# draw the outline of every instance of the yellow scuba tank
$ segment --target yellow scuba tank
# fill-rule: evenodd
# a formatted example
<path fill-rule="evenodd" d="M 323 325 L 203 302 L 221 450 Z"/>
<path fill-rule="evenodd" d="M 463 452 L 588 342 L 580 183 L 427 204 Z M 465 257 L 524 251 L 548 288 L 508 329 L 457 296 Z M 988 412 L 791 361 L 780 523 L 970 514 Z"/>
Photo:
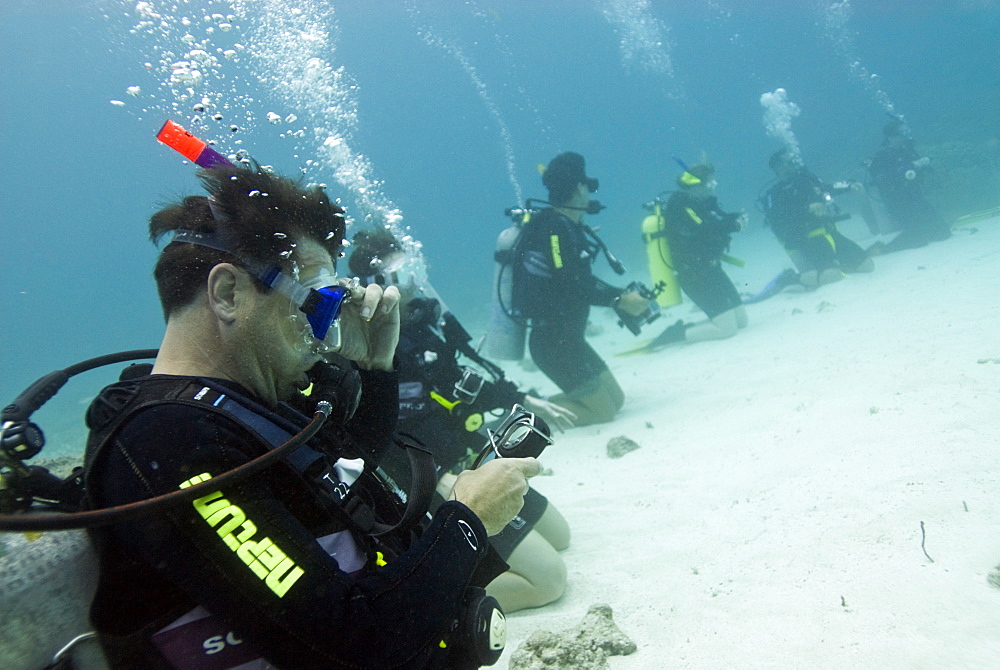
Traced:
<path fill-rule="evenodd" d="M 656 201 L 652 206 L 652 213 L 642 221 L 642 237 L 646 247 L 648 257 L 649 269 L 653 286 L 660 289 L 656 299 L 660 308 L 666 308 L 682 303 L 682 298 L 680 288 L 673 267 L 670 250 L 665 230 L 665 219 L 662 212 L 662 205 Z"/>

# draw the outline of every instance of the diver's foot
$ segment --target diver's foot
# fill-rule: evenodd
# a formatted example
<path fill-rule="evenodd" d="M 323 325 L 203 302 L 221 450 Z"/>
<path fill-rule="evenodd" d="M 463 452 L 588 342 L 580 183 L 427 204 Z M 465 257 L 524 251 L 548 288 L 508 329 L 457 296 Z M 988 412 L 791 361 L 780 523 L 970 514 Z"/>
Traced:
<path fill-rule="evenodd" d="M 875 267 L 873 259 L 869 257 L 856 266 L 850 269 L 846 269 L 843 271 L 850 273 L 869 273 L 874 271 Z"/>

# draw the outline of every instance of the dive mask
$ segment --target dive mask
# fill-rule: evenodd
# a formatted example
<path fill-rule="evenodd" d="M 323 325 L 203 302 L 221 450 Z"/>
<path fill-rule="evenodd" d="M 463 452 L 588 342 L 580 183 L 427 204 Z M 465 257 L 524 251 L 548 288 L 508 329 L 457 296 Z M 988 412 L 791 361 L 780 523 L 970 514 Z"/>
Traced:
<path fill-rule="evenodd" d="M 215 249 L 234 255 L 250 273 L 267 286 L 290 298 L 292 317 L 301 322 L 304 337 L 309 345 L 316 347 L 316 353 L 337 352 L 342 346 L 339 318 L 343 304 L 350 299 L 350 288 L 337 284 L 337 275 L 325 272 L 305 283 L 301 283 L 281 270 L 278 265 L 270 265 L 236 254 L 218 233 L 200 233 L 189 230 L 178 229 L 174 231 L 172 242 L 182 242 Z"/>
<path fill-rule="evenodd" d="M 306 282 L 299 282 L 281 273 L 291 284 L 286 290 L 277 285 L 271 285 L 277 290 L 291 299 L 290 309 L 291 317 L 301 324 L 304 341 L 314 347 L 316 353 L 322 354 L 339 351 L 342 345 L 340 321 L 339 317 L 343 304 L 350 299 L 350 288 L 337 284 L 337 275 L 325 272 Z"/>

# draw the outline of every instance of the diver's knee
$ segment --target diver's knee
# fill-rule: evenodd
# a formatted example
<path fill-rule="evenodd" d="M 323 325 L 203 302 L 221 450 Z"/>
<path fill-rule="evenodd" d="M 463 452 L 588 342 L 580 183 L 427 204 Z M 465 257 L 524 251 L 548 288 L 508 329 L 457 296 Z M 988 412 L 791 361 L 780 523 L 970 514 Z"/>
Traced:
<path fill-rule="evenodd" d="M 610 397 L 607 402 L 596 403 L 591 406 L 592 410 L 590 418 L 590 423 L 608 423 L 613 420 L 624 403 L 612 403 Z"/>
<path fill-rule="evenodd" d="M 548 580 L 547 578 L 544 584 L 539 586 L 539 600 L 543 600 L 540 605 L 548 604 L 557 600 L 564 594 L 567 582 L 567 570 L 565 564 L 560 557 L 552 565 Z"/>
<path fill-rule="evenodd" d="M 748 315 L 746 309 L 743 305 L 741 305 L 734 309 L 736 310 L 737 326 L 741 329 L 747 327 L 748 323 Z"/>
<path fill-rule="evenodd" d="M 845 274 L 838 268 L 828 268 L 819 273 L 818 278 L 818 284 L 821 286 L 837 282 L 842 280 L 845 278 Z"/>
<path fill-rule="evenodd" d="M 554 555 L 545 560 L 537 574 L 526 577 L 532 587 L 532 602 L 529 607 L 541 607 L 557 600 L 564 594 L 567 583 L 567 568 L 559 555 Z"/>
<path fill-rule="evenodd" d="M 602 389 L 607 396 L 612 413 L 612 417 L 623 407 L 625 399 L 625 395 L 623 390 L 613 375 L 610 370 L 604 370 L 599 377 L 599 381 Z"/>
<path fill-rule="evenodd" d="M 735 308 L 722 313 L 711 319 L 718 331 L 718 335 L 719 339 L 723 339 L 731 337 L 737 333 L 739 326 L 739 319 Z"/>

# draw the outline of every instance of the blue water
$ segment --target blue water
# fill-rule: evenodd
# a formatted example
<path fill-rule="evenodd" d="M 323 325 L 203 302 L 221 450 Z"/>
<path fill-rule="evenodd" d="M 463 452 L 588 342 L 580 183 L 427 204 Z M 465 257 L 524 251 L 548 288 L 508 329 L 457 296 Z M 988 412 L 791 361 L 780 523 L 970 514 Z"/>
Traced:
<path fill-rule="evenodd" d="M 192 101 L 208 92 L 225 117 L 193 126 L 225 151 L 242 150 L 290 175 L 315 158 L 306 179 L 327 183 L 359 222 L 399 209 L 403 229 L 422 243 L 437 291 L 477 336 L 486 326 L 493 240 L 506 223 L 502 211 L 524 197 L 545 197 L 535 166 L 568 149 L 584 153 L 608 210 L 591 220 L 630 269 L 627 279 L 646 279 L 644 251 L 637 237 L 642 203 L 670 186 L 678 170 L 673 155 L 694 163 L 704 150 L 716 166 L 722 205 L 755 214 L 740 253 L 766 277 L 782 269 L 752 203 L 770 176 L 766 158 L 781 145 L 764 130 L 760 96 L 781 86 L 801 112 L 790 123 L 808 166 L 825 178 L 861 178 L 861 161 L 877 149 L 888 103 L 905 116 L 921 143 L 996 143 L 1000 102 L 1000 2 L 983 0 L 830 2 L 721 0 L 629 2 L 607 0 L 351 2 L 150 2 L 160 16 L 153 27 L 132 32 L 143 18 L 134 1 L 8 0 L 0 5 L 0 161 L 4 175 L 0 198 L 0 314 L 0 402 L 5 403 L 40 374 L 104 352 L 157 346 L 163 325 L 150 275 L 156 252 L 145 236 L 147 217 L 164 203 L 198 190 L 193 169 L 153 139 L 166 117 L 192 127 Z M 339 107 L 329 112 L 325 98 L 282 95 L 268 75 L 303 54 L 293 47 L 280 64 L 252 52 L 263 30 L 278 31 L 294 5 L 328 30 L 312 55 L 335 72 Z M 208 44 L 208 54 L 240 42 L 246 49 L 204 72 L 192 100 L 172 91 L 160 62 L 168 50 L 181 61 L 187 32 Z M 47 415 L 55 430 L 71 430 L 103 376 L 96 375 L 60 395 Z M 357 172 L 340 184 L 313 128 L 346 139 L 369 196 L 359 205 Z M 297 123 L 269 124 L 264 117 L 269 112 L 300 117 Z M 231 30 L 223 31 L 212 14 L 234 15 Z M 300 139 L 279 136 L 297 127 L 306 131 Z"/>

